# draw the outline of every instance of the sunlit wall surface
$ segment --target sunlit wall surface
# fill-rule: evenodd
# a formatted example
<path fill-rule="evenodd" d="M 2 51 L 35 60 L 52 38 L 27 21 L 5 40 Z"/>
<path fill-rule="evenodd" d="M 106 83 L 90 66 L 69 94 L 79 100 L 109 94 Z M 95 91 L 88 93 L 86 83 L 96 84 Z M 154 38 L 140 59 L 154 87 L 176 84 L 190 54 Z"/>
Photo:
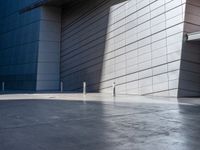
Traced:
<path fill-rule="evenodd" d="M 179 83 L 180 62 L 183 36 L 183 32 L 185 12 L 185 0 L 100 0 L 97 1 L 86 1 L 83 5 L 75 7 L 71 9 L 67 8 L 63 9 L 62 18 L 62 37 L 61 60 L 61 78 L 65 81 L 65 85 L 66 90 L 80 90 L 82 81 L 87 81 L 90 91 L 112 92 L 112 83 L 115 81 L 117 93 L 124 94 L 134 94 L 147 95 L 149 94 L 167 96 L 177 96 Z"/>

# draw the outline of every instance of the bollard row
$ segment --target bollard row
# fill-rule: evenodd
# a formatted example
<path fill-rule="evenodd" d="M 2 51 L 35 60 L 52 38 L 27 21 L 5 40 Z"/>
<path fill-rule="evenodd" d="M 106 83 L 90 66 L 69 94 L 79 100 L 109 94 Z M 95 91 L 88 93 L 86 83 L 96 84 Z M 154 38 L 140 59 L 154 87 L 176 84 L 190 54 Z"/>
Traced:
<path fill-rule="evenodd" d="M 114 96 L 115 98 L 116 94 L 116 86 L 115 81 L 112 86 L 112 96 Z M 87 93 L 87 83 L 85 82 L 83 82 L 83 95 L 86 95 Z"/>

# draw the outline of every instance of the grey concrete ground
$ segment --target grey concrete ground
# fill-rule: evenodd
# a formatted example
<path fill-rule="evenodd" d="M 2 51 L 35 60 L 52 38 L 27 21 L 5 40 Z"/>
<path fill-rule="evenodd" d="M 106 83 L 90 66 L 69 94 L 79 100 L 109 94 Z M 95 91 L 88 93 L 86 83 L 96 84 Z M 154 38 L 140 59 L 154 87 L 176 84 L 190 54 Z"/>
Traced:
<path fill-rule="evenodd" d="M 80 94 L 19 94 L 15 95 L 0 95 L 0 150 L 198 150 L 200 146 L 199 140 L 200 138 L 200 107 L 198 99 L 172 99 L 131 96 L 119 96 L 114 99 L 108 95 L 104 95 L 90 94 L 84 97 Z"/>

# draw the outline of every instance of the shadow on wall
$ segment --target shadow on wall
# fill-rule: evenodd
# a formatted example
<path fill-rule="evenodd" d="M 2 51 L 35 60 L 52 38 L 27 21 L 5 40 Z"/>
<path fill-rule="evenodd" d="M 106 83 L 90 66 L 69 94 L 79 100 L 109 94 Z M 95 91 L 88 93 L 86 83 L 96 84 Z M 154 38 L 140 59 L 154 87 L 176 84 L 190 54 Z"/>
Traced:
<path fill-rule="evenodd" d="M 199 41 L 194 41 L 192 42 L 184 42 L 183 44 L 182 53 L 182 57 L 180 69 L 179 88 L 178 97 L 199 97 L 200 95 L 200 53 L 199 48 L 200 50 L 200 45 Z"/>
<path fill-rule="evenodd" d="M 61 79 L 64 84 L 64 91 L 71 91 L 82 92 L 82 85 L 84 81 L 87 82 L 88 92 L 99 92 L 103 73 L 104 63 L 106 48 L 106 43 L 108 38 L 109 24 L 112 18 L 110 16 L 112 7 L 119 7 L 127 0 L 86 0 L 88 1 L 83 1 L 78 4 L 74 5 L 73 7 L 65 6 L 62 11 L 62 23 L 61 46 Z M 112 86 L 112 84 L 109 85 Z"/>

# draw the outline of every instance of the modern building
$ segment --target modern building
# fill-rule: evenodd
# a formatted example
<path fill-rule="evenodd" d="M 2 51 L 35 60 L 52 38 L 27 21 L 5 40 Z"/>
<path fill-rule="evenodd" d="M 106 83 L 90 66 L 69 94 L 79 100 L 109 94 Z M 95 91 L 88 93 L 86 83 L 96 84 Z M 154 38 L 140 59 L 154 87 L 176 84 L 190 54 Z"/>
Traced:
<path fill-rule="evenodd" d="M 131 94 L 182 97 L 191 96 L 200 96 L 200 44 L 198 41 L 200 34 L 200 0 L 38 0 L 0 0 L 0 82 L 5 84 L 5 90 L 49 91 L 56 91 L 60 89 L 60 83 L 62 80 L 65 91 L 74 92 L 80 92 L 82 89 L 82 82 L 87 82 L 88 91 L 93 92 L 103 92 L 110 93 L 112 90 L 112 84 L 116 82 L 116 92 L 119 94 Z"/>

